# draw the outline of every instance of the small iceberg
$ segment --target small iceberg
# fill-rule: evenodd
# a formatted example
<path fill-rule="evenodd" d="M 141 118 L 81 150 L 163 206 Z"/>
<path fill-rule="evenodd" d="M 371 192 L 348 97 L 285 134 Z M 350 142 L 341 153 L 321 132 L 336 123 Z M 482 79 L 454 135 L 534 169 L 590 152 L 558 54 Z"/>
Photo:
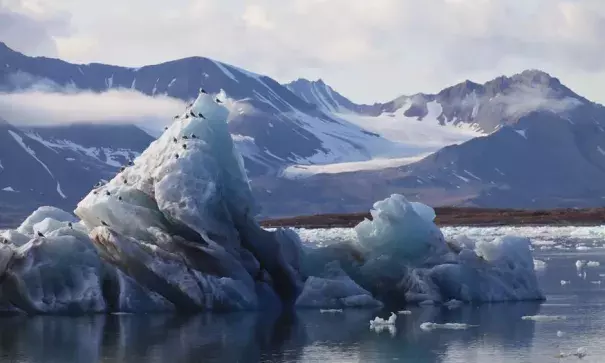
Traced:
<path fill-rule="evenodd" d="M 534 263 L 534 268 L 537 270 L 542 270 L 546 269 L 546 262 L 545 262 L 541 260 L 534 259 L 533 261 Z"/>
<path fill-rule="evenodd" d="M 535 315 L 533 316 L 524 316 L 520 319 L 525 320 L 530 320 L 538 322 L 545 322 L 558 321 L 565 320 L 568 318 L 565 316 L 560 316 L 540 315 Z"/>
<path fill-rule="evenodd" d="M 425 331 L 429 331 L 438 329 L 451 330 L 465 330 L 471 328 L 478 327 L 478 325 L 471 325 L 463 323 L 449 323 L 441 324 L 430 322 L 425 322 L 420 325 L 420 328 Z"/>
<path fill-rule="evenodd" d="M 325 314 L 325 313 L 332 314 L 339 313 L 343 313 L 343 309 L 320 309 L 320 313 Z"/>
<path fill-rule="evenodd" d="M 395 326 L 396 325 L 390 325 L 386 324 L 388 325 L 376 325 L 370 326 L 370 330 L 371 330 L 378 334 L 382 333 L 384 331 L 388 331 L 391 336 L 391 337 L 395 337 L 397 330 Z"/>
<path fill-rule="evenodd" d="M 370 327 L 385 326 L 392 326 L 396 325 L 397 315 L 393 313 L 391 313 L 390 317 L 386 320 L 377 316 L 375 319 L 371 320 L 370 323 Z"/>
<path fill-rule="evenodd" d="M 407 310 L 401 310 L 400 312 L 399 310 L 397 314 L 400 315 L 411 315 L 412 313 L 411 311 Z"/>

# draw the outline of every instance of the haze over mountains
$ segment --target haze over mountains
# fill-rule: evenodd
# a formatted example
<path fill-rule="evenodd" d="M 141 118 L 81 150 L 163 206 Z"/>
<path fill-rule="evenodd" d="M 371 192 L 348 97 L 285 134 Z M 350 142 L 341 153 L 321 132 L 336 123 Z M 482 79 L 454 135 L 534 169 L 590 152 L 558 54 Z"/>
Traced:
<path fill-rule="evenodd" d="M 203 88 L 218 97 L 230 110 L 229 128 L 242 154 L 264 216 L 278 216 L 367 210 L 374 201 L 396 192 L 435 205 L 473 205 L 487 207 L 541 208 L 597 206 L 605 204 L 605 108 L 581 97 L 544 72 L 531 70 L 509 77 L 502 76 L 484 84 L 467 81 L 435 93 L 403 96 L 389 102 L 370 105 L 355 104 L 320 80 L 314 82 L 302 79 L 283 85 L 270 78 L 206 58 L 194 57 L 136 69 L 99 64 L 77 65 L 53 59 L 28 57 L 0 44 L 0 117 L 10 122 L 0 122 L 0 211 L 4 225 L 20 219 L 38 205 L 51 204 L 70 210 L 97 181 L 108 178 L 122 165 L 135 157 L 154 139 L 150 134 L 162 131 L 158 121 L 170 122 L 168 111 L 180 112 Z M 82 92 L 101 97 L 109 92 L 146 95 L 146 105 L 164 102 L 160 111 L 130 115 L 104 122 L 99 111 L 82 112 L 81 123 L 72 124 L 79 116 L 70 115 L 69 122 L 59 125 L 46 119 L 60 118 L 64 109 L 42 106 L 37 97 L 59 93 L 68 101 Z M 31 106 L 20 110 L 7 104 L 8 96 L 31 97 Z"/>

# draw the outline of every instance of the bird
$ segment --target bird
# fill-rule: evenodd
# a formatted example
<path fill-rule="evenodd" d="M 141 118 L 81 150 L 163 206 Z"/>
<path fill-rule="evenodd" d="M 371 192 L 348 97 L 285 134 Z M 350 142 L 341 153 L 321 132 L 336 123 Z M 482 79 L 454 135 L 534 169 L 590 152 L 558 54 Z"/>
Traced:
<path fill-rule="evenodd" d="M 105 194 L 106 196 L 110 196 L 112 194 L 108 191 L 106 191 Z"/>
<path fill-rule="evenodd" d="M 220 104 L 223 102 L 221 101 L 217 98 L 215 101 L 216 101 L 216 103 Z"/>
<path fill-rule="evenodd" d="M 192 139 L 196 139 L 197 138 L 195 134 L 192 134 L 191 137 Z"/>
<path fill-rule="evenodd" d="M 97 190 L 93 191 L 93 195 L 97 195 L 99 193 L 96 191 Z"/>
<path fill-rule="evenodd" d="M 185 144 L 182 145 L 183 149 L 187 149 L 187 145 Z"/>
<path fill-rule="evenodd" d="M 38 237 L 44 238 L 45 237 L 42 233 L 38 231 L 37 234 Z"/>
<path fill-rule="evenodd" d="M 188 136 L 184 135 L 182 138 L 185 140 L 189 139 L 188 138 Z"/>
<path fill-rule="evenodd" d="M 107 226 L 108 228 L 108 224 L 106 222 L 102 221 L 101 220 L 101 224 L 104 226 Z"/>
<path fill-rule="evenodd" d="M 173 117 L 175 118 L 173 119 L 178 119 L 179 117 L 179 115 L 177 115 Z"/>
<path fill-rule="evenodd" d="M 204 115 L 202 113 L 198 113 L 198 117 L 203 118 L 201 119 L 205 119 Z"/>
<path fill-rule="evenodd" d="M 68 222 L 68 227 L 71 229 L 73 229 L 73 226 L 71 222 Z"/>
<path fill-rule="evenodd" d="M 134 163 L 131 159 L 128 163 L 129 166 L 133 166 L 134 164 Z"/>
<path fill-rule="evenodd" d="M 120 195 L 118 198 L 119 201 L 122 201 L 122 197 Z"/>
<path fill-rule="evenodd" d="M 175 143 L 179 141 L 178 140 L 175 136 L 173 139 L 174 144 Z"/>
<path fill-rule="evenodd" d="M 207 94 L 207 92 L 202 88 L 201 87 L 200 92 L 203 94 Z"/>
<path fill-rule="evenodd" d="M 128 183 L 127 179 L 123 179 L 123 183 L 126 184 Z"/>
<path fill-rule="evenodd" d="M 179 154 L 175 154 L 175 159 L 179 159 Z"/>
<path fill-rule="evenodd" d="M 197 117 L 193 111 L 190 111 L 190 115 L 193 117 Z"/>
<path fill-rule="evenodd" d="M 164 131 L 168 130 L 168 129 L 167 125 L 165 128 L 164 126 Z"/>
<path fill-rule="evenodd" d="M 125 166 L 123 166 L 120 168 L 120 172 L 122 172 L 126 169 Z"/>

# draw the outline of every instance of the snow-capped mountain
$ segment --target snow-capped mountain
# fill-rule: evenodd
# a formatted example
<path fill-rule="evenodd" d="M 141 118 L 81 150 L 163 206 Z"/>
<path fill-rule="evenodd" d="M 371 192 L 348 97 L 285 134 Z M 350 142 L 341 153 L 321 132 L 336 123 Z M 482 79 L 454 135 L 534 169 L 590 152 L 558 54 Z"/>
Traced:
<path fill-rule="evenodd" d="M 272 193 L 279 200 L 287 200 L 288 206 L 278 202 L 265 206 L 269 215 L 287 215 L 292 208 L 305 209 L 303 214 L 348 212 L 363 210 L 372 204 L 372 200 L 383 198 L 393 193 L 401 193 L 414 200 L 418 200 L 434 205 L 451 205 L 508 208 L 528 208 L 532 209 L 605 206 L 605 108 L 580 97 L 568 95 L 571 106 L 564 108 L 541 109 L 524 114 L 513 123 L 499 127 L 496 131 L 460 144 L 448 146 L 420 160 L 413 160 L 405 165 L 380 168 L 338 172 L 332 170 L 307 173 L 302 181 L 294 179 L 287 183 L 272 184 Z M 347 184 L 347 189 L 338 187 Z"/>
<path fill-rule="evenodd" d="M 605 148 L 599 135 L 605 115 L 603 108 L 578 95 L 544 72 L 532 70 L 480 84 L 467 81 L 433 94 L 418 94 L 372 105 L 357 105 L 320 80 L 315 82 L 300 79 L 284 86 L 270 78 L 206 58 L 194 57 L 134 69 L 100 64 L 77 65 L 54 59 L 29 57 L 11 50 L 0 43 L 0 92 L 20 92 L 43 83 L 46 92 L 106 91 L 116 89 L 130 89 L 149 96 L 164 95 L 187 102 L 195 99 L 201 88 L 217 97 L 230 111 L 228 127 L 241 152 L 255 192 L 267 216 L 367 210 L 372 202 L 398 192 L 434 205 L 463 204 L 486 206 L 545 207 L 601 204 L 600 184 L 605 185 L 600 158 Z M 149 145 L 153 138 L 136 126 L 82 125 L 18 128 L 3 122 L 0 151 L 0 207 L 5 215 L 31 212 L 31 205 L 52 204 L 68 209 L 99 180 L 107 177 Z M 569 160 L 573 167 L 565 163 L 558 166 L 561 175 L 548 171 L 557 160 Z M 590 176 L 591 181 L 575 182 L 582 174 Z M 568 127 L 554 127 L 565 119 Z"/>
<path fill-rule="evenodd" d="M 12 221 L 9 214 L 19 217 L 40 205 L 45 204 L 70 208 L 101 179 L 107 179 L 113 176 L 118 168 L 134 158 L 149 145 L 153 138 L 134 126 L 117 126 L 77 125 L 48 128 L 34 128 L 26 130 L 17 128 L 4 121 L 0 121 L 0 209 L 12 211 L 0 218 L 0 225 L 10 225 Z"/>
<path fill-rule="evenodd" d="M 112 89 L 131 89 L 150 96 L 165 95 L 189 102 L 197 96 L 201 88 L 210 93 L 218 94 L 231 111 L 229 126 L 239 145 L 244 151 L 248 171 L 254 175 L 275 171 L 294 163 L 305 164 L 321 162 L 334 162 L 368 160 L 374 155 L 394 147 L 391 142 L 344 119 L 335 117 L 304 101 L 285 87 L 270 78 L 206 58 L 194 57 L 138 68 L 129 68 L 99 64 L 77 65 L 54 59 L 26 56 L 0 45 L 0 80 L 0 90 L 11 91 L 26 89 L 43 80 L 45 87 L 61 91 L 67 88 L 100 92 Z"/>
<path fill-rule="evenodd" d="M 509 77 L 502 76 L 481 85 L 469 80 L 447 88 L 435 94 L 425 94 L 421 93 L 409 96 L 401 96 L 389 102 L 370 105 L 355 104 L 325 84 L 322 80 L 312 81 L 301 79 L 285 85 L 300 97 L 326 111 L 347 114 L 354 113 L 358 115 L 379 117 L 384 116 L 406 120 L 425 121 L 442 125 L 448 125 L 471 129 L 483 133 L 490 133 L 505 125 L 514 124 L 520 117 L 537 110 L 549 110 L 561 112 L 588 101 L 565 86 L 557 79 L 542 71 L 536 70 L 527 70 Z"/>

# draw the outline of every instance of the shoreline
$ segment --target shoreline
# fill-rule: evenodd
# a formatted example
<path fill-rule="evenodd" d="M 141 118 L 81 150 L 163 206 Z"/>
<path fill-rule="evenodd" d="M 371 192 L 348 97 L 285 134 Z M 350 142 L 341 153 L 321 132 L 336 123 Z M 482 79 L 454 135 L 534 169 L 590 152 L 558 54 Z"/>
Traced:
<path fill-rule="evenodd" d="M 479 208 L 436 207 L 435 209 L 437 216 L 435 222 L 439 227 L 454 226 L 486 227 L 505 226 L 594 226 L 605 225 L 605 208 L 575 209 L 533 210 L 499 209 Z M 266 219 L 260 222 L 262 226 L 266 228 L 287 227 L 313 229 L 332 228 L 351 228 L 355 226 L 366 218 L 371 219 L 371 213 L 332 214 L 324 214 L 284 218 Z"/>

